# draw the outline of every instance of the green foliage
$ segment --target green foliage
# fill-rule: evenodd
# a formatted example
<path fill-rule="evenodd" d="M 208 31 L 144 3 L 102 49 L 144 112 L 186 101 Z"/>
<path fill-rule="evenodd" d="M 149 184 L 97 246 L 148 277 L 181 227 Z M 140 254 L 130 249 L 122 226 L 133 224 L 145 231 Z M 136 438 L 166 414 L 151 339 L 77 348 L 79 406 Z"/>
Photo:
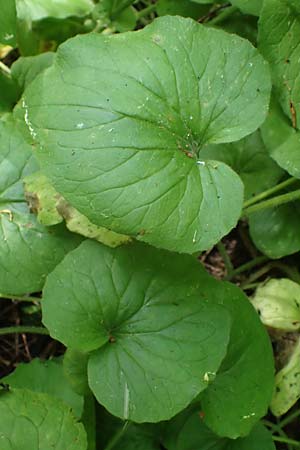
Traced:
<path fill-rule="evenodd" d="M 34 359 L 0 381 L 0 450 L 275 450 L 273 440 L 280 440 L 290 450 L 300 447 L 282 431 L 289 417 L 271 425 L 268 420 L 261 422 L 269 406 L 276 417 L 286 413 L 300 397 L 299 374 L 299 272 L 291 264 L 299 265 L 300 238 L 299 78 L 300 8 L 297 0 L 237 0 L 212 2 L 208 0 L 17 0 L 0 0 L 0 297 L 31 303 L 20 307 L 21 326 L 0 329 L 0 334 L 28 330 L 49 335 L 66 346 L 66 355 L 46 361 Z M 256 272 L 250 268 L 268 259 L 260 256 L 252 262 L 243 253 L 245 247 L 254 255 L 259 250 L 273 260 L 294 254 L 282 262 L 270 261 Z M 214 279 L 207 271 L 215 260 L 219 267 L 213 272 L 241 286 Z M 271 328 L 276 354 L 276 376 L 272 346 L 266 328 Z M 283 353 L 278 353 L 283 340 L 296 343 Z M 258 286 L 250 302 L 242 291 Z M 227 275 L 223 270 L 216 248 L 224 259 Z M 238 244 L 226 254 L 228 241 Z M 232 231 L 241 219 L 242 229 Z M 264 279 L 272 268 L 272 280 Z M 32 326 L 41 321 L 46 328 Z M 41 298 L 30 294 L 43 291 Z"/>
<path fill-rule="evenodd" d="M 1 449 L 6 450 L 14 449 L 23 450 L 43 450 L 50 449 L 59 450 L 63 448 L 70 450 L 87 450 L 86 435 L 83 426 L 77 422 L 70 410 L 66 405 L 59 400 L 49 395 L 33 392 L 24 389 L 14 389 L 1 395 L 0 402 L 0 414 L 1 418 L 0 427 L 0 431 Z"/>

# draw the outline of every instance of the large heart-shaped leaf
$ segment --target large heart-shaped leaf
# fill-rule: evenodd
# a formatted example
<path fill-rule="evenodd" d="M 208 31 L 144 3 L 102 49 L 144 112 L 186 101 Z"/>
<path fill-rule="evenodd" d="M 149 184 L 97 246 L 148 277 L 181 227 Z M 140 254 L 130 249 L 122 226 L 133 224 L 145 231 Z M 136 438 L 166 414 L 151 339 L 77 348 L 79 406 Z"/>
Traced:
<path fill-rule="evenodd" d="M 229 144 L 209 145 L 202 149 L 202 155 L 203 159 L 212 159 L 226 163 L 240 176 L 244 184 L 245 190 L 245 198 L 247 199 L 276 184 L 282 176 L 283 172 L 274 161 L 270 157 L 267 150 L 262 141 L 259 130 L 251 135 L 235 143 Z"/>
<path fill-rule="evenodd" d="M 10 374 L 6 377 L 1 379 L 1 382 L 7 383 L 11 387 L 16 388 L 27 389 L 35 392 L 44 393 L 59 398 L 65 402 L 68 406 L 72 408 L 74 415 L 79 418 L 81 417 L 83 410 L 83 397 L 74 392 L 67 380 L 64 376 L 62 363 L 61 359 L 57 358 L 49 361 L 42 361 L 38 359 L 34 359 L 29 363 L 18 365 L 14 372 Z"/>
<path fill-rule="evenodd" d="M 34 214 L 31 214 L 24 198 L 22 180 L 24 176 L 37 169 L 37 164 L 34 159 L 31 147 L 26 143 L 9 116 L 5 121 L 0 121 L 0 221 L 1 225 L 0 232 L 0 293 L 19 295 L 40 290 L 44 283 L 46 276 L 64 256 L 68 251 L 76 247 L 80 242 L 80 237 L 67 232 L 64 227 L 60 226 L 49 229 L 38 223 Z"/>
<path fill-rule="evenodd" d="M 265 329 L 262 325 L 256 312 L 242 291 L 229 283 L 221 283 L 211 278 L 211 284 L 206 283 L 202 289 L 207 291 L 206 295 L 213 301 L 226 307 L 230 313 L 233 321 L 232 325 L 231 336 L 228 352 L 215 379 L 201 395 L 201 402 L 204 413 L 204 421 L 217 435 L 233 438 L 247 435 L 258 420 L 265 415 L 272 396 L 274 383 L 274 368 L 272 347 Z"/>
<path fill-rule="evenodd" d="M 64 403 L 57 399 L 48 395 L 24 390 L 15 389 L 0 395 L 0 434 L 1 450 L 9 450 L 13 449 L 24 450 L 44 450 L 48 449 L 59 450 L 63 449 L 74 450 L 87 450 L 86 435 L 83 426 L 77 422 L 70 410 Z"/>
<path fill-rule="evenodd" d="M 42 306 L 44 323 L 50 331 L 51 335 L 68 346 L 85 352 L 92 351 L 88 364 L 89 384 L 97 399 L 114 415 L 138 422 L 153 422 L 168 419 L 184 408 L 201 391 L 207 387 L 209 374 L 215 374 L 225 354 L 229 338 L 230 318 L 222 306 L 210 304 L 202 297 L 202 286 L 209 277 L 194 258 L 156 250 L 141 244 L 111 249 L 93 241 L 85 241 L 59 264 L 48 278 L 45 286 Z M 202 284 L 197 280 L 203 270 Z"/>
<path fill-rule="evenodd" d="M 270 63 L 271 71 L 276 94 L 286 115 L 290 118 L 294 128 L 299 128 L 300 120 L 299 64 L 300 52 L 300 3 L 296 0 L 265 0 L 263 6 L 259 22 L 259 49 Z"/>
<path fill-rule="evenodd" d="M 53 183 L 55 188 L 76 208 L 94 223 L 167 249 L 188 252 L 206 249 L 215 243 L 235 225 L 240 215 L 242 203 L 242 183 L 232 170 L 222 163 L 201 161 L 201 147 L 208 142 L 218 143 L 235 141 L 252 132 L 263 122 L 268 108 L 270 83 L 267 65 L 253 46 L 247 41 L 219 30 L 207 28 L 191 20 L 177 17 L 161 17 L 141 31 L 105 37 L 93 34 L 75 38 L 61 46 L 54 66 L 29 87 L 23 102 L 28 125 L 41 147 L 38 153 L 43 170 Z"/>
<path fill-rule="evenodd" d="M 163 444 L 169 450 L 244 450 L 276 450 L 272 439 L 272 435 L 260 424 L 256 425 L 248 436 L 234 440 L 219 437 L 210 430 L 203 422 L 198 410 L 194 408 L 194 410 L 185 412 L 179 415 L 167 424 Z"/>

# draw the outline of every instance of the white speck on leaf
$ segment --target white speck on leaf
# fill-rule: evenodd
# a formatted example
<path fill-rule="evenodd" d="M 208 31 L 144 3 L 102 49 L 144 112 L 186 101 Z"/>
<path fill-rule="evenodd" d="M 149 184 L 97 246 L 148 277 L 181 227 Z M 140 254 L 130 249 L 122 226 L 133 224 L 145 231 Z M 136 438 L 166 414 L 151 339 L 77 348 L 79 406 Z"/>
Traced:
<path fill-rule="evenodd" d="M 22 106 L 25 110 L 24 119 L 26 124 L 33 139 L 37 138 L 36 137 L 36 134 L 32 125 L 32 124 L 29 119 L 28 112 L 28 108 L 24 99 L 22 101 Z"/>
<path fill-rule="evenodd" d="M 255 416 L 257 414 L 253 413 L 248 414 L 250 415 L 245 415 L 244 414 L 243 419 L 248 419 Z"/>
<path fill-rule="evenodd" d="M 84 123 L 80 122 L 81 123 L 77 123 L 76 128 L 78 129 L 82 129 L 84 127 Z"/>
<path fill-rule="evenodd" d="M 194 233 L 192 242 L 195 243 L 196 242 L 197 230 L 195 230 Z"/>
<path fill-rule="evenodd" d="M 205 161 L 201 161 L 199 160 L 195 162 L 197 163 L 195 164 L 205 166 Z"/>
<path fill-rule="evenodd" d="M 124 391 L 124 398 L 123 413 L 124 419 L 128 419 L 129 409 L 129 403 L 130 395 L 128 387 L 127 382 L 125 382 Z"/>

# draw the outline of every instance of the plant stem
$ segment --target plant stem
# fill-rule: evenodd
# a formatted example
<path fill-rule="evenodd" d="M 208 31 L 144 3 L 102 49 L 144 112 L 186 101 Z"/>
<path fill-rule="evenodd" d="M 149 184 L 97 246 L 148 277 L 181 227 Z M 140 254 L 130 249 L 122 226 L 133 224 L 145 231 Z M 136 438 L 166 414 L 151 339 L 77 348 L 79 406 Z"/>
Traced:
<path fill-rule="evenodd" d="M 271 188 L 266 190 L 255 196 L 244 202 L 244 208 L 246 208 L 251 205 L 265 199 L 266 198 L 283 189 L 289 186 L 297 181 L 297 179 L 292 177 L 286 180 Z"/>
<path fill-rule="evenodd" d="M 241 284 L 241 287 L 242 289 L 249 288 L 250 283 L 251 284 L 262 276 L 264 275 L 271 270 L 271 268 L 270 264 L 263 266 L 262 268 L 252 274 L 245 282 Z M 251 286 L 252 288 L 252 285 Z"/>
<path fill-rule="evenodd" d="M 285 437 L 273 436 L 273 440 L 279 442 L 289 444 L 296 447 L 300 448 L 300 441 L 298 441 L 291 439 L 287 437 Z"/>
<path fill-rule="evenodd" d="M 244 290 L 247 290 L 254 289 L 261 285 L 261 282 L 253 282 L 255 283 L 250 283 L 242 286 L 240 287 Z"/>
<path fill-rule="evenodd" d="M 14 300 L 28 302 L 40 302 L 41 300 L 40 298 L 27 296 L 14 296 L 2 294 L 0 294 L 0 300 L 3 299 Z"/>
<path fill-rule="evenodd" d="M 137 19 L 139 20 L 144 17 L 148 15 L 156 10 L 156 5 L 154 4 L 152 4 L 147 7 L 137 12 Z"/>
<path fill-rule="evenodd" d="M 290 414 L 285 418 L 279 422 L 279 426 L 282 428 L 283 428 L 299 416 L 300 416 L 300 411 L 299 409 Z"/>
<path fill-rule="evenodd" d="M 269 260 L 269 258 L 263 255 L 262 255 L 255 258 L 231 271 L 231 275 L 229 276 L 227 275 L 224 279 L 229 281 L 230 280 L 237 275 L 241 273 L 251 269 Z"/>
<path fill-rule="evenodd" d="M 226 269 L 227 275 L 228 276 L 230 276 L 232 272 L 233 268 L 233 267 L 232 263 L 229 257 L 225 247 L 223 243 L 221 241 L 217 244 L 217 248 L 222 258 Z"/>
<path fill-rule="evenodd" d="M 105 450 L 112 450 L 119 441 L 129 427 L 130 426 L 130 422 L 128 421 L 127 420 L 124 424 L 116 433 L 105 448 Z"/>
<path fill-rule="evenodd" d="M 248 207 L 243 210 L 243 214 L 247 216 L 248 215 L 254 212 L 271 208 L 285 204 L 296 200 L 300 199 L 300 189 L 293 191 L 286 194 L 283 194 Z"/>
<path fill-rule="evenodd" d="M 225 9 L 219 14 L 214 18 L 208 22 L 207 23 L 207 24 L 212 25 L 216 25 L 224 21 L 230 16 L 235 13 L 239 9 L 235 6 L 230 6 Z"/>
<path fill-rule="evenodd" d="M 4 64 L 4 63 L 0 61 L 0 70 L 10 76 L 11 76 L 11 71 L 9 67 Z"/>
<path fill-rule="evenodd" d="M 27 333 L 34 334 L 49 335 L 49 331 L 45 328 L 44 327 L 26 326 L 10 326 L 12 327 L 8 327 L 0 328 L 0 336 L 2 335 L 18 333 Z"/>

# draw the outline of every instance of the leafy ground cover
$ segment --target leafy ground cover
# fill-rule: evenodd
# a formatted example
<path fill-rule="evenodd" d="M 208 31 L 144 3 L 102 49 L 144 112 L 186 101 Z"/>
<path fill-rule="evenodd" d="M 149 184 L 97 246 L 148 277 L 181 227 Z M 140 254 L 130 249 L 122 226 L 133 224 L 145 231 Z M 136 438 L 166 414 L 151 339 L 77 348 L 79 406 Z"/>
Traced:
<path fill-rule="evenodd" d="M 0 449 L 31 450 L 61 449 L 80 450 L 294 450 L 300 447 L 300 284 L 299 261 L 300 174 L 299 141 L 300 6 L 296 0 L 239 0 L 212 2 L 208 0 L 48 0 L 0 0 L 0 308 Z"/>

